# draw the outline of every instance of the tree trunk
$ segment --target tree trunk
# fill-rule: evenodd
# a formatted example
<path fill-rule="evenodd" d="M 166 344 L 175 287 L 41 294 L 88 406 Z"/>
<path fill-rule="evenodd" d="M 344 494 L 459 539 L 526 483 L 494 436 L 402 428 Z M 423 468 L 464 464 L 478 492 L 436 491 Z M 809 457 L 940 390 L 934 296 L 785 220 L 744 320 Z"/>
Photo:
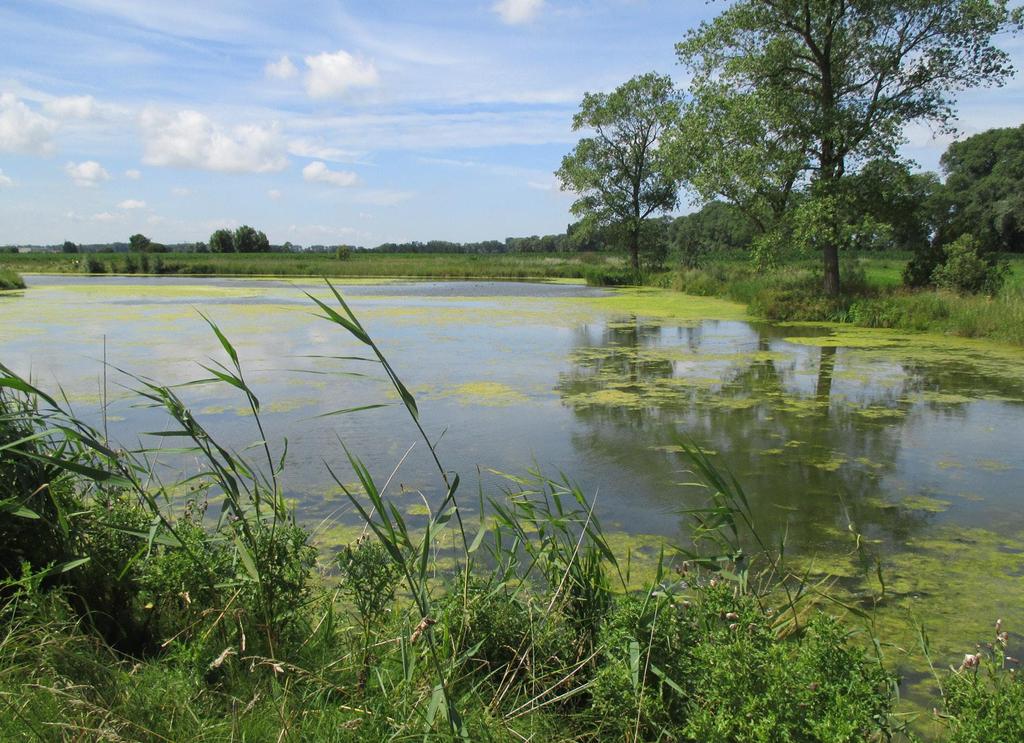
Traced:
<path fill-rule="evenodd" d="M 823 288 L 826 295 L 831 296 L 838 296 L 840 292 L 840 280 L 838 246 L 834 243 L 830 243 L 824 247 L 824 281 Z"/>
<path fill-rule="evenodd" d="M 630 253 L 631 264 L 633 271 L 638 275 L 640 271 L 639 254 L 639 229 L 634 229 L 630 231 L 629 249 Z"/>

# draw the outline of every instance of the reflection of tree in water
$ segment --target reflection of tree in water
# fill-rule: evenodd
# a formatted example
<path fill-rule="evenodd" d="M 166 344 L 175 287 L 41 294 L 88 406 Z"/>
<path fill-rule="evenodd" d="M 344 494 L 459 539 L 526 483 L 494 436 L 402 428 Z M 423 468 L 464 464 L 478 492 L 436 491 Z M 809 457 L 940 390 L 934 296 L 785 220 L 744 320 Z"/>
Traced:
<path fill-rule="evenodd" d="M 835 346 L 778 353 L 779 329 L 756 328 L 734 339 L 750 353 L 732 355 L 725 364 L 712 364 L 716 377 L 713 385 L 668 385 L 681 377 L 702 375 L 701 358 L 723 357 L 722 338 L 702 327 L 667 328 L 633 319 L 603 328 L 581 328 L 576 338 L 581 352 L 573 369 L 562 376 L 557 389 L 586 429 L 574 435 L 573 444 L 589 458 L 612 462 L 629 477 L 631 497 L 641 497 L 656 511 L 691 505 L 700 500 L 699 491 L 673 485 L 691 478 L 679 472 L 686 465 L 671 448 L 681 434 L 718 455 L 714 459 L 736 475 L 749 489 L 755 516 L 765 529 L 780 530 L 788 520 L 788 536 L 796 547 L 821 545 L 844 535 L 850 519 L 864 532 L 900 543 L 928 521 L 928 514 L 883 506 L 882 475 L 895 472 L 903 426 L 914 417 L 914 407 L 904 401 L 908 393 L 931 383 L 923 374 L 907 374 L 895 385 L 869 385 L 862 393 L 875 416 L 865 417 L 863 399 L 853 406 L 836 392 L 835 375 L 844 355 Z M 692 360 L 656 352 L 672 348 L 693 352 Z M 605 398 L 594 396 L 610 389 L 622 396 Z"/>

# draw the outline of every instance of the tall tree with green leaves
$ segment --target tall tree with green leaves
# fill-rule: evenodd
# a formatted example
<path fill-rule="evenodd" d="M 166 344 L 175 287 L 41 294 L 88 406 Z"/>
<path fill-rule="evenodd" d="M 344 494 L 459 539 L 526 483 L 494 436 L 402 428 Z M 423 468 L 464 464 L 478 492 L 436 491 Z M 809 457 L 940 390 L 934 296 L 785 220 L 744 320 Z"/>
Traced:
<path fill-rule="evenodd" d="M 586 93 L 573 122 L 573 130 L 590 132 L 591 136 L 583 137 L 572 152 L 564 157 L 557 173 L 563 189 L 578 195 L 570 210 L 591 225 L 616 228 L 625 236 L 634 272 L 640 270 L 640 248 L 645 220 L 655 213 L 672 211 L 678 203 L 679 184 L 673 174 L 673 164 L 663 143 L 665 132 L 677 122 L 680 110 L 680 97 L 669 76 L 648 73 L 633 78 L 609 93 Z"/>
<path fill-rule="evenodd" d="M 965 234 L 971 234 L 978 239 L 984 252 L 1024 252 L 1024 126 L 989 130 L 951 145 L 941 159 L 941 164 L 947 175 L 946 186 L 951 203 L 950 222 L 943 240 L 951 241 Z"/>
<path fill-rule="evenodd" d="M 243 253 L 262 252 L 270 252 L 270 247 L 269 240 L 265 234 L 248 225 L 242 225 L 235 230 L 233 237 L 233 244 L 235 252 Z"/>
<path fill-rule="evenodd" d="M 1008 9 L 1006 0 L 741 0 L 692 31 L 677 46 L 678 59 L 693 73 L 692 91 L 699 105 L 701 96 L 737 97 L 755 109 L 739 121 L 756 121 L 769 127 L 775 136 L 764 139 L 766 147 L 775 142 L 803 149 L 812 196 L 828 203 L 837 201 L 836 184 L 867 158 L 894 157 L 907 124 L 920 120 L 948 130 L 954 117 L 955 93 L 969 88 L 1003 84 L 1013 72 L 1008 55 L 993 44 L 995 35 L 1021 27 L 1021 11 Z M 840 292 L 839 243 L 822 239 L 825 292 L 834 295 Z M 731 167 L 744 161 L 737 149 L 759 145 L 748 136 L 722 137 L 723 146 L 735 148 L 733 155 L 722 160 Z M 759 167 L 757 157 L 750 157 L 751 167 Z M 832 209 L 822 208 L 819 213 L 826 216 Z"/>
<path fill-rule="evenodd" d="M 235 247 L 231 230 L 221 228 L 212 233 L 209 239 L 209 248 L 212 253 L 226 253 L 235 252 Z"/>
<path fill-rule="evenodd" d="M 152 240 L 141 233 L 130 235 L 129 242 L 129 250 L 137 252 L 148 252 L 152 244 Z"/>

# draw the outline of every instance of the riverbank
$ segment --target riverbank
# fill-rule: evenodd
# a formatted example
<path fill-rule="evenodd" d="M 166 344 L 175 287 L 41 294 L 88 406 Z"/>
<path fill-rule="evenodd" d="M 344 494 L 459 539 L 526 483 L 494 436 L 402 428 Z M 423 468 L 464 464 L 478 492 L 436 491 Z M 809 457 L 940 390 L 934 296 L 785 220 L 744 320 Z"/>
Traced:
<path fill-rule="evenodd" d="M 1011 272 L 1005 284 L 996 296 L 972 295 L 961 296 L 949 291 L 929 289 L 911 290 L 901 286 L 901 274 L 907 256 L 864 256 L 846 266 L 845 293 L 832 299 L 821 294 L 817 262 L 795 262 L 762 272 L 745 261 L 717 261 L 699 269 L 685 269 L 655 277 L 653 283 L 690 294 L 721 297 L 746 305 L 751 316 L 778 322 L 802 321 L 843 323 L 861 327 L 916 331 L 990 340 L 1017 346 L 1024 346 L 1024 260 L 1016 258 L 1011 261 Z"/>
<path fill-rule="evenodd" d="M 645 284 L 695 295 L 721 298 L 745 305 L 752 317 L 775 321 L 805 321 L 846 323 L 861 327 L 930 332 L 1024 346 L 1024 259 L 1013 258 L 1008 280 L 996 296 L 960 296 L 948 291 L 904 289 L 900 276 L 909 255 L 873 255 L 860 257 L 846 266 L 845 295 L 833 299 L 821 295 L 817 261 L 809 260 L 785 264 L 770 270 L 757 270 L 744 258 L 718 258 L 700 268 L 659 271 L 646 276 Z M 28 273 L 89 273 L 198 276 L 471 279 L 518 280 L 580 280 L 596 286 L 621 286 L 635 281 L 621 256 L 590 253 L 560 254 L 391 254 L 353 253 L 346 261 L 325 253 L 221 254 L 103 254 L 26 253 L 0 256 L 0 267 Z"/>
<path fill-rule="evenodd" d="M 17 273 L 11 270 L 4 269 L 0 269 L 0 291 L 7 290 L 25 289 L 25 284 L 21 276 Z"/>
<path fill-rule="evenodd" d="M 586 279 L 588 275 L 621 268 L 625 261 L 619 256 L 589 253 L 559 254 L 436 254 L 370 253 L 358 252 L 341 261 L 332 253 L 277 253 L 255 254 L 167 253 L 163 254 L 95 253 L 82 254 L 32 253 L 0 255 L 0 266 L 27 273 L 101 273 L 157 275 L 206 275 L 252 277 L 496 279 Z"/>

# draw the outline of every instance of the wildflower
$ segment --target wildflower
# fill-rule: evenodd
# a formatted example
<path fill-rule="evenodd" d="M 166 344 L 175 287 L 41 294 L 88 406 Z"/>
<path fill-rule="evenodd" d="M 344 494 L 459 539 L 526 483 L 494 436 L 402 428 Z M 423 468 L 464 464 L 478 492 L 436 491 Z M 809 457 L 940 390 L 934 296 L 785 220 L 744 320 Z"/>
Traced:
<path fill-rule="evenodd" d="M 980 663 L 980 654 L 965 654 L 963 661 L 959 669 L 961 671 L 967 669 L 976 668 Z"/>

